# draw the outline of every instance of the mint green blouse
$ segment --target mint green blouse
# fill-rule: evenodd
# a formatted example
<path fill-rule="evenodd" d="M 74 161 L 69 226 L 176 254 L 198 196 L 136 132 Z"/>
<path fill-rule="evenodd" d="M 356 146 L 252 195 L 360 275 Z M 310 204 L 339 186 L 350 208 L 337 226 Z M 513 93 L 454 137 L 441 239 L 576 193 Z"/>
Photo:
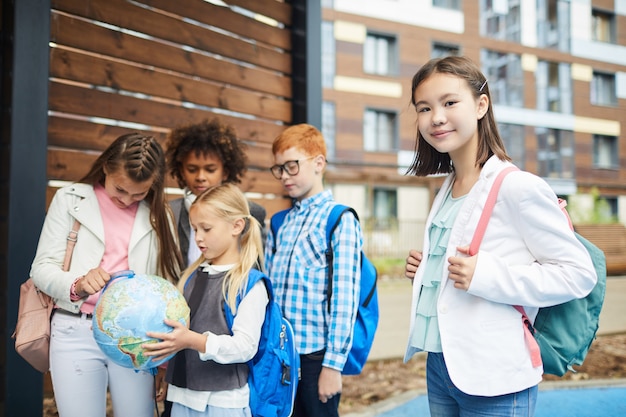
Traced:
<path fill-rule="evenodd" d="M 449 190 L 442 205 L 436 214 L 429 229 L 429 235 L 430 251 L 425 259 L 426 266 L 415 313 L 415 323 L 411 337 L 411 347 L 430 352 L 442 352 L 441 342 L 437 318 L 437 302 L 442 274 L 442 269 L 448 265 L 445 256 L 452 227 L 465 197 L 453 198 Z"/>

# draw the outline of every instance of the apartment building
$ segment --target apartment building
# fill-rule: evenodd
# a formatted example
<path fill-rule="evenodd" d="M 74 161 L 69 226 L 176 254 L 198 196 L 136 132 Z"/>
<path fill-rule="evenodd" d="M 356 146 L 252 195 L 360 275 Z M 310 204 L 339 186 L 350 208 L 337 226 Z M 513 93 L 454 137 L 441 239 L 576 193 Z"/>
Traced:
<path fill-rule="evenodd" d="M 409 247 L 419 247 L 426 214 L 441 178 L 421 179 L 404 175 L 414 155 L 416 127 L 414 109 L 410 106 L 411 79 L 420 66 L 433 57 L 464 54 L 479 63 L 488 80 L 497 120 L 509 154 L 517 165 L 544 178 L 558 195 L 567 197 L 574 222 L 592 221 L 594 217 L 613 217 L 626 224 L 626 145 L 622 137 L 626 124 L 626 0 L 322 0 L 322 129 L 328 140 L 330 162 L 327 183 L 339 201 L 351 204 L 359 211 L 368 231 L 367 248 L 376 255 L 403 256 Z"/>

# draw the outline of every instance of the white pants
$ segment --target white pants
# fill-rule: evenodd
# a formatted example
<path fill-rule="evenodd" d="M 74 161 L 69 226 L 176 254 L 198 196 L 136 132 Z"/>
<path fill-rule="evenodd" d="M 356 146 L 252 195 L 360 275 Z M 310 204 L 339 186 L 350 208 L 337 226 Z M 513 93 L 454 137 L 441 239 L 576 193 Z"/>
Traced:
<path fill-rule="evenodd" d="M 108 385 L 115 417 L 153 417 L 155 408 L 154 395 L 154 378 L 149 372 L 137 372 L 133 369 L 121 367 L 108 359 L 95 342 L 92 332 L 92 321 L 84 316 L 73 316 L 57 313 L 53 315 L 51 326 L 50 363 L 55 400 L 60 417 L 106 417 L 106 394 Z"/>

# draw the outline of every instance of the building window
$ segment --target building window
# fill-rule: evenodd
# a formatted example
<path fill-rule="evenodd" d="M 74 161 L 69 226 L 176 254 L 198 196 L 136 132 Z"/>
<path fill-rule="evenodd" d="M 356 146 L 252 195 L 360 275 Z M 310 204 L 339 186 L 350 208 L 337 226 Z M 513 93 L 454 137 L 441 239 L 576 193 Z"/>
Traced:
<path fill-rule="evenodd" d="M 460 45 L 449 44 L 437 42 L 433 42 L 432 47 L 431 54 L 431 58 L 442 58 L 448 56 L 457 56 L 461 55 Z"/>
<path fill-rule="evenodd" d="M 536 131 L 538 142 L 537 158 L 539 175 L 545 178 L 570 179 L 574 179 L 574 159 L 573 132 L 548 128 L 538 127 Z"/>
<path fill-rule="evenodd" d="M 524 92 L 523 73 L 520 55 L 509 53 L 503 53 L 486 50 L 481 50 L 481 62 L 483 72 L 487 78 L 492 101 L 495 104 L 517 107 L 524 107 Z"/>
<path fill-rule="evenodd" d="M 615 43 L 615 23 L 614 14 L 594 9 L 592 12 L 592 40 L 602 42 Z"/>
<path fill-rule="evenodd" d="M 616 82 L 615 75 L 606 73 L 594 72 L 593 75 L 590 88 L 591 92 L 591 96 L 590 98 L 591 104 L 609 106 L 617 106 L 618 103 L 616 93 Z"/>
<path fill-rule="evenodd" d="M 525 145 L 524 126 L 511 124 L 499 123 L 498 128 L 499 132 L 504 144 L 506 152 L 512 159 L 513 163 L 523 170 L 525 166 Z"/>
<path fill-rule="evenodd" d="M 570 65 L 565 63 L 559 63 L 543 61 L 539 61 L 537 67 L 536 73 L 537 105 L 538 110 L 571 114 L 573 110 L 572 99 L 572 87 Z"/>
<path fill-rule="evenodd" d="M 330 101 L 324 101 L 322 105 L 322 128 L 321 130 L 326 142 L 327 148 L 327 158 L 333 160 L 336 153 L 336 122 L 335 103 Z"/>
<path fill-rule="evenodd" d="M 433 0 L 432 3 L 433 6 L 443 8 L 455 10 L 461 10 L 461 0 Z"/>
<path fill-rule="evenodd" d="M 327 8 L 331 9 L 334 8 L 334 0 L 321 0 L 321 5 L 323 8 Z"/>
<path fill-rule="evenodd" d="M 368 33 L 365 41 L 363 58 L 364 64 L 364 72 L 371 74 L 382 75 L 393 75 L 397 74 L 398 59 L 397 54 L 397 41 L 395 36 Z"/>
<path fill-rule="evenodd" d="M 364 131 L 363 135 L 364 141 L 364 151 L 393 151 L 397 149 L 397 116 L 395 112 L 383 111 L 371 109 L 366 109 L 364 116 Z"/>
<path fill-rule="evenodd" d="M 390 228 L 397 217 L 397 192 L 395 189 L 379 188 L 373 188 L 373 215 L 375 222 L 376 229 L 386 229 Z"/>
<path fill-rule="evenodd" d="M 618 138 L 614 136 L 594 135 L 593 138 L 593 164 L 594 168 L 607 169 L 619 169 Z"/>
<path fill-rule="evenodd" d="M 480 18 L 481 32 L 484 36 L 502 40 L 506 40 L 514 42 L 521 42 L 521 36 L 520 0 L 510 0 L 506 1 L 498 0 L 481 0 Z"/>
<path fill-rule="evenodd" d="M 321 29 L 322 43 L 321 45 L 322 53 L 321 65 L 322 69 L 322 88 L 333 88 L 334 86 L 335 69 L 336 65 L 335 58 L 336 54 L 334 32 L 334 26 L 332 22 L 327 21 L 323 21 Z"/>
<path fill-rule="evenodd" d="M 551 48 L 566 52 L 570 49 L 569 45 L 570 39 L 570 5 L 569 0 L 537 0 L 537 27 L 538 47 Z"/>

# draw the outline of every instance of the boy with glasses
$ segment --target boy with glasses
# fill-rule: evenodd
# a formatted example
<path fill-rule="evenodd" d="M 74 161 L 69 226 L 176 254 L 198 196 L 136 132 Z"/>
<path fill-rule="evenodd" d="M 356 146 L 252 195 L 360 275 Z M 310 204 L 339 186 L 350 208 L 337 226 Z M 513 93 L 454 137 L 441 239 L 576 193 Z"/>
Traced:
<path fill-rule="evenodd" d="M 288 128 L 275 139 L 272 146 L 275 164 L 270 169 L 275 178 L 279 179 L 288 195 L 293 199 L 293 206 L 275 235 L 268 233 L 265 257 L 267 272 L 273 284 L 276 299 L 286 317 L 294 327 L 296 342 L 301 358 L 301 377 L 296 398 L 293 417 L 338 416 L 338 408 L 342 386 L 341 373 L 352 343 L 353 329 L 358 306 L 360 286 L 360 255 L 362 240 L 359 222 L 351 213 L 343 215 L 332 237 L 333 259 L 333 297 L 327 300 L 328 278 L 326 226 L 327 218 L 335 202 L 330 191 L 323 188 L 323 175 L 326 165 L 326 146 L 321 132 L 309 124 L 299 124 Z"/>

